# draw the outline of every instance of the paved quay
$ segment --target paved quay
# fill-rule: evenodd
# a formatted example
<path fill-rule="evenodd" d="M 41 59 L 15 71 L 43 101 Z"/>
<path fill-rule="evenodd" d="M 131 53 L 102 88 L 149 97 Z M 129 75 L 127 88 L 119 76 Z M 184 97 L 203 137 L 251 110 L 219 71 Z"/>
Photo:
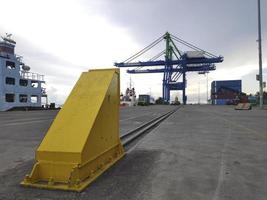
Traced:
<path fill-rule="evenodd" d="M 0 166 L 0 172 L 13 168 L 17 165 L 33 159 L 35 154 L 35 150 L 38 146 L 42 140 L 50 125 L 57 114 L 58 110 L 48 110 L 46 111 L 28 111 L 0 112 L 0 155 L 1 159 Z M 123 134 L 132 129 L 148 121 L 173 109 L 173 106 L 151 106 L 149 107 L 124 107 L 120 109 L 120 133 Z"/>
<path fill-rule="evenodd" d="M 92 184 L 83 193 L 44 190 L 20 187 L 18 184 L 32 168 L 33 160 L 25 161 L 15 167 L 0 173 L 0 199 L 88 199 L 127 200 L 144 199 L 175 200 L 179 199 L 187 200 L 267 200 L 267 116 L 267 111 L 255 109 L 248 111 L 236 111 L 230 106 L 206 106 L 188 105 L 181 108 L 148 134 L 131 149 L 124 158 L 106 172 Z"/>

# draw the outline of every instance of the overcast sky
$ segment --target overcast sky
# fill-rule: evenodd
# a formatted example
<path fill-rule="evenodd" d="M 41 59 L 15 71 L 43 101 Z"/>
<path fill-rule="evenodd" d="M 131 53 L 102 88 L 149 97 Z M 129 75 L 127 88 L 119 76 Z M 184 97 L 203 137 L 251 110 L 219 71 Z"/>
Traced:
<path fill-rule="evenodd" d="M 258 83 L 254 80 L 258 69 L 257 34 L 257 0 L 143 0 L 29 0 L 0 0 L 1 9 L 0 16 L 0 34 L 3 35 L 7 32 L 12 34 L 17 43 L 16 53 L 23 56 L 26 63 L 31 66 L 32 71 L 45 75 L 46 85 L 51 102 L 62 104 L 80 75 L 80 73 L 89 69 L 112 67 L 114 62 L 123 61 L 147 45 L 167 31 L 183 39 L 217 55 L 224 55 L 225 61 L 221 64 L 217 64 L 217 70 L 209 73 L 209 81 L 231 79 L 243 79 L 243 92 L 254 93 L 258 90 Z M 137 74 L 131 76 L 138 94 L 151 93 L 156 97 L 161 96 L 162 74 Z M 201 99 L 204 103 L 206 96 L 206 78 L 191 72 L 187 77 L 188 83 L 187 92 L 189 102 L 196 102 L 200 85 Z M 267 80 L 267 38 L 267 0 L 262 0 L 262 24 L 264 80 Z M 130 75 L 121 70 L 121 89 L 123 93 L 129 82 Z M 176 96 L 178 92 L 172 92 L 172 96 Z"/>

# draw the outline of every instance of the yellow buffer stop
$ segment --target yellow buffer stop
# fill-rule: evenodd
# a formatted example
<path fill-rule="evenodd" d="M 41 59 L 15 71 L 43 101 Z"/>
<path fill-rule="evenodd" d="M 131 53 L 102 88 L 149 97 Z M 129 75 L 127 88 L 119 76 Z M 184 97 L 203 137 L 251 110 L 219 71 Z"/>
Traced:
<path fill-rule="evenodd" d="M 63 107 L 59 112 L 36 152 L 36 162 L 30 174 L 25 177 L 21 184 L 25 186 L 29 186 L 41 188 L 81 191 L 118 160 L 123 157 L 124 151 L 119 136 L 119 112 L 120 78 L 118 69 L 103 69 L 99 70 L 91 70 L 82 74 L 65 103 Z"/>

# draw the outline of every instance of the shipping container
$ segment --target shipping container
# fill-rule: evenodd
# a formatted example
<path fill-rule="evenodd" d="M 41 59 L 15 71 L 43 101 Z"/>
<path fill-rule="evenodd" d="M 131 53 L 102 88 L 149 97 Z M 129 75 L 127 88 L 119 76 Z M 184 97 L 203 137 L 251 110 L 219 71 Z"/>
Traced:
<path fill-rule="evenodd" d="M 231 100 L 227 99 L 215 99 L 215 105 L 228 105 Z"/>
<path fill-rule="evenodd" d="M 193 59 L 200 58 L 204 58 L 205 56 L 204 57 L 205 52 L 203 51 L 187 51 L 186 53 L 186 57 L 189 58 Z"/>
<path fill-rule="evenodd" d="M 255 96 L 249 96 L 248 98 L 248 102 L 252 104 L 252 105 L 256 105 L 258 101 L 257 97 Z"/>
<path fill-rule="evenodd" d="M 223 87 L 232 89 L 238 92 L 242 92 L 242 81 L 240 80 L 223 80 L 221 81 L 213 81 L 211 84 L 211 92 L 213 93 L 217 93 L 220 88 Z"/>
<path fill-rule="evenodd" d="M 138 105 L 145 106 L 150 104 L 150 95 L 139 95 L 138 101 Z"/>
<path fill-rule="evenodd" d="M 219 105 L 230 105 L 234 104 L 234 105 L 240 101 L 246 101 L 246 94 L 242 93 L 242 81 L 240 80 L 223 80 L 221 81 L 213 81 L 211 84 L 211 96 L 212 104 Z"/>

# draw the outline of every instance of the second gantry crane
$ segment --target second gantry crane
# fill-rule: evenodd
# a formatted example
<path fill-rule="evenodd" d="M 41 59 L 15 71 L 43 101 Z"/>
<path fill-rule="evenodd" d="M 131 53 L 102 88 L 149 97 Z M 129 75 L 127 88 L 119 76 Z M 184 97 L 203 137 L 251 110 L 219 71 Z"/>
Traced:
<path fill-rule="evenodd" d="M 135 67 L 135 69 L 127 70 L 127 73 L 135 74 L 142 73 L 163 73 L 162 97 L 165 102 L 169 103 L 170 99 L 170 90 L 182 90 L 183 96 L 183 104 L 186 104 L 187 100 L 186 91 L 186 72 L 207 72 L 216 69 L 215 63 L 219 63 L 223 62 L 223 56 L 215 56 L 215 55 L 197 47 L 167 32 L 149 45 L 123 62 L 115 63 L 115 67 Z M 144 61 L 134 62 L 136 59 L 154 47 L 158 44 L 164 40 L 165 42 L 165 49 L 153 57 L 148 61 Z M 176 43 L 178 43 L 187 47 L 190 48 L 190 51 L 183 52 L 177 47 Z M 165 56 L 164 60 L 158 59 L 163 56 Z M 155 68 L 145 68 L 146 67 L 157 67 Z"/>

